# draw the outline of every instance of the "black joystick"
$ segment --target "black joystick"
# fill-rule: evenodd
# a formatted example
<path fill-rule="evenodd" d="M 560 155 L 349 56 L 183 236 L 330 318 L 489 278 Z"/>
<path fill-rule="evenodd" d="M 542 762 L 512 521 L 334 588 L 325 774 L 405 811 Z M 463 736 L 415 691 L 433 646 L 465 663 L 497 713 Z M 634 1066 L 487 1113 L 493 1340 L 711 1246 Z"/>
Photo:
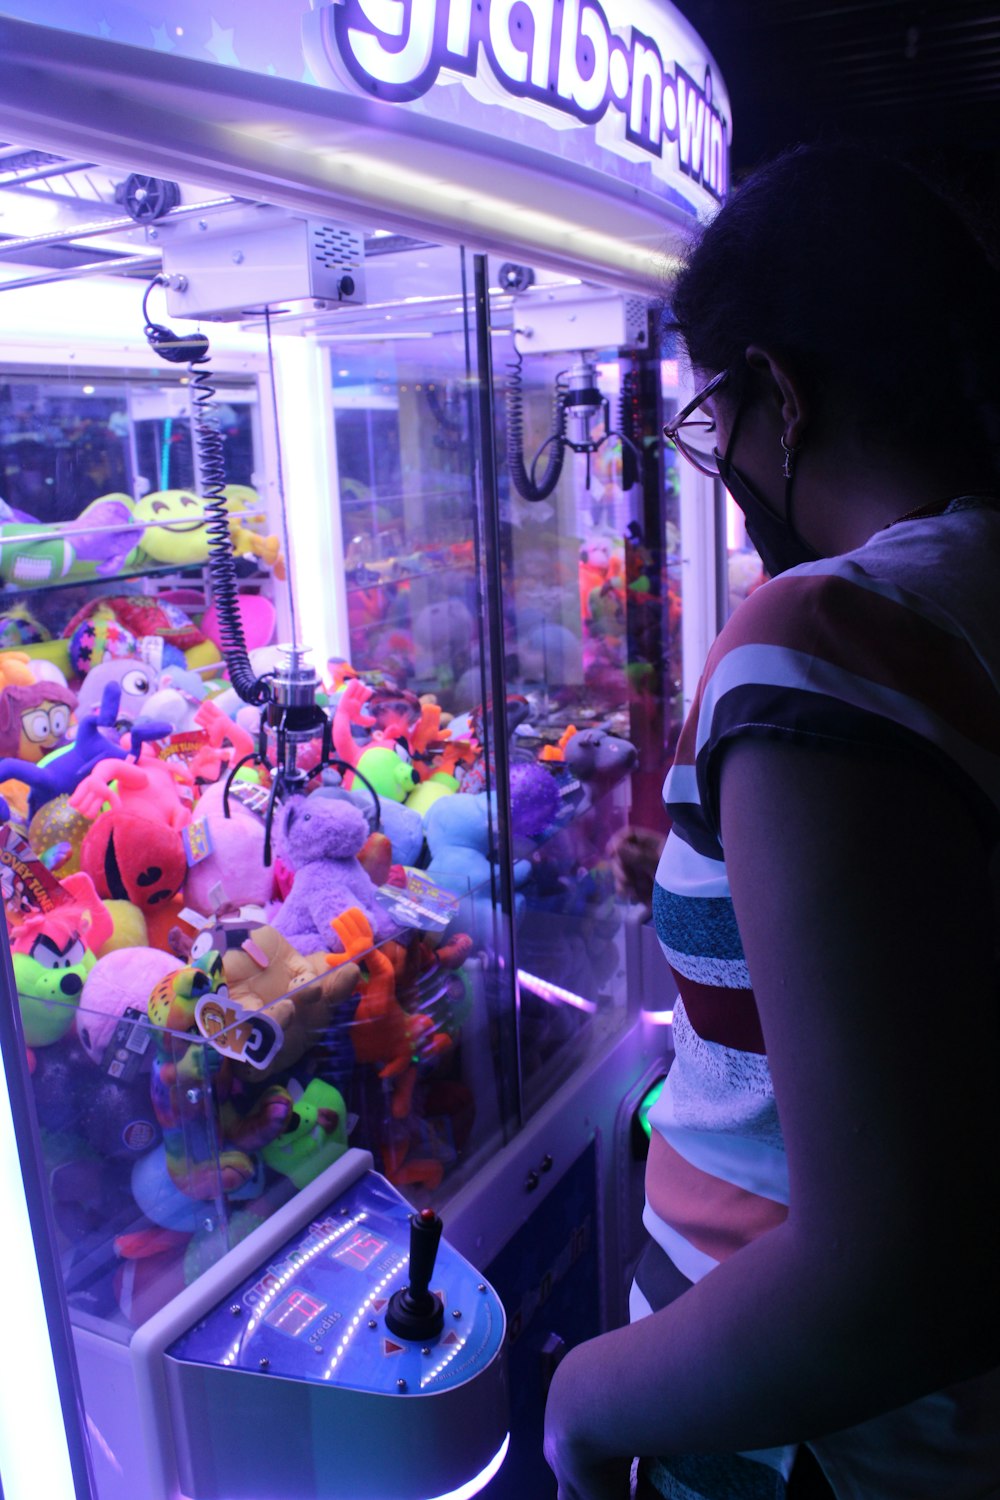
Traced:
<path fill-rule="evenodd" d="M 429 1288 L 442 1231 L 442 1221 L 432 1209 L 428 1208 L 410 1216 L 409 1285 L 393 1294 L 389 1302 L 385 1317 L 386 1325 L 396 1336 L 412 1340 L 425 1341 L 438 1335 L 443 1329 L 444 1310 L 441 1298 Z"/>

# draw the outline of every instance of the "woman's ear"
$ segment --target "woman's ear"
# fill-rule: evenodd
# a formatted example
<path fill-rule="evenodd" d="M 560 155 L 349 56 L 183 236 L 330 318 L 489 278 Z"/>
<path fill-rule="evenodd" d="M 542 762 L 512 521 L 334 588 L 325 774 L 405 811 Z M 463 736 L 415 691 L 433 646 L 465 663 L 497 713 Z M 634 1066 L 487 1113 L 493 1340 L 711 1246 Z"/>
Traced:
<path fill-rule="evenodd" d="M 788 449 L 796 449 L 802 441 L 808 422 L 808 403 L 797 374 L 783 358 L 757 346 L 747 346 L 746 361 L 758 381 L 765 400 L 771 402 L 782 427 L 782 439 Z"/>

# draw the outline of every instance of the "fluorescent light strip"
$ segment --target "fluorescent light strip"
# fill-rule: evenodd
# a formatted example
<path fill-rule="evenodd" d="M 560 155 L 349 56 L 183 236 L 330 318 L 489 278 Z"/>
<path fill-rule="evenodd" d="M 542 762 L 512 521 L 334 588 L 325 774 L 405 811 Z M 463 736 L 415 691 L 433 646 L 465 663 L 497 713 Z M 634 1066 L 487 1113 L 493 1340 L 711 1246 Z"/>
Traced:
<path fill-rule="evenodd" d="M 672 1009 L 668 1009 L 659 1011 L 652 1011 L 640 1009 L 640 1019 L 650 1025 L 672 1025 L 674 1017 L 674 1013 Z"/>
<path fill-rule="evenodd" d="M 597 1003 L 553 984 L 519 969 L 517 973 L 518 982 L 540 998 L 549 1002 L 567 1004 L 590 1014 L 595 1013 L 598 1008 Z"/>
<path fill-rule="evenodd" d="M 75 1490 L 35 1250 L 24 1193 L 9 1092 L 5 1075 L 0 1067 L 0 1206 L 3 1212 L 4 1282 L 7 1288 L 4 1310 L 4 1346 L 8 1356 L 0 1361 L 0 1464 L 4 1500 L 73 1500 Z"/>
<path fill-rule="evenodd" d="M 458 1488 L 444 1494 L 431 1498 L 431 1500 L 470 1500 L 484 1488 L 499 1470 L 506 1457 L 510 1440 L 509 1432 L 497 1453 L 486 1467 L 474 1478 Z"/>

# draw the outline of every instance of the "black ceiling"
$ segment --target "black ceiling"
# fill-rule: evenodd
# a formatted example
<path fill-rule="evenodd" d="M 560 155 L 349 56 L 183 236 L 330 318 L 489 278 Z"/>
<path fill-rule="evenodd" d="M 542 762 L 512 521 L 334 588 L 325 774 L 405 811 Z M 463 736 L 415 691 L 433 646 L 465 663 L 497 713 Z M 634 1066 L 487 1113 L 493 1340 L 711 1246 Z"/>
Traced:
<path fill-rule="evenodd" d="M 730 93 L 734 125 L 733 170 L 735 179 L 759 161 L 791 143 L 835 133 L 872 138 L 897 152 L 947 170 L 950 166 L 968 180 L 990 178 L 994 192 L 1000 183 L 1000 6 L 961 0 L 748 0 L 674 0 L 713 52 Z"/>

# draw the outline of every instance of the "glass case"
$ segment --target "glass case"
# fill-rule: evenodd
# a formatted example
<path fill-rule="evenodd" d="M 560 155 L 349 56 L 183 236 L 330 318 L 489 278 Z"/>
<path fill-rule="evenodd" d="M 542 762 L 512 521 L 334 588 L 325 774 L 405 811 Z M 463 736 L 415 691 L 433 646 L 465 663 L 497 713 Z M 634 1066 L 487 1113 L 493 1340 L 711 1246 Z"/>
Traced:
<path fill-rule="evenodd" d="M 0 364 L 2 694 L 0 866 L 7 913 L 7 980 L 21 1016 L 58 1254 L 74 1328 L 119 1346 L 354 1146 L 416 1207 L 441 1207 L 467 1189 L 563 1090 L 638 1029 L 642 1002 L 633 961 L 638 910 L 616 880 L 615 843 L 630 826 L 661 827 L 660 784 L 683 704 L 679 475 L 658 439 L 677 379 L 657 344 L 655 310 L 640 300 L 537 267 L 512 287 L 510 269 L 472 252 L 370 231 L 365 235 L 366 298 L 352 305 L 291 304 L 280 319 L 250 314 L 211 361 L 211 420 L 225 471 L 205 486 L 204 423 L 194 365 L 161 371 L 142 347 L 142 279 L 127 279 L 122 368 L 87 362 L 87 320 L 75 330 L 79 358 Z M 326 456 L 304 485 L 298 462 L 312 441 Z M 303 619 L 333 622 L 313 640 L 299 635 Z M 252 370 L 229 353 L 245 332 Z"/>

